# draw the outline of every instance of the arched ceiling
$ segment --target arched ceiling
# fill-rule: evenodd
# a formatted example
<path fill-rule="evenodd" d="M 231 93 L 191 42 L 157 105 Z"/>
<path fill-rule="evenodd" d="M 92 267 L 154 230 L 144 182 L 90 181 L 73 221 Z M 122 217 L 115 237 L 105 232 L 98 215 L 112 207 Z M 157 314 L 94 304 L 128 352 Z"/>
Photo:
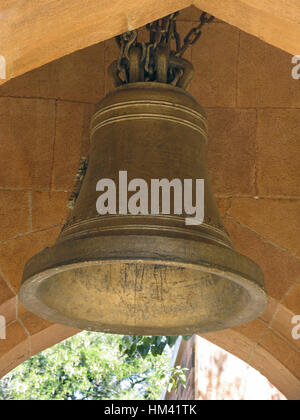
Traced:
<path fill-rule="evenodd" d="M 129 0 L 90 0 L 82 2 L 81 0 L 63 0 L 59 1 L 47 0 L 33 0 L 29 2 L 25 0 L 2 0 L 0 7 L 0 27 L 1 31 L 0 54 L 6 60 L 6 74 L 0 83 L 4 82 L 73 52 L 108 39 L 127 30 L 132 30 L 171 13 L 193 5 L 238 28 L 294 55 L 299 54 L 300 24 L 300 4 L 298 0 L 229 0 L 225 2 L 217 0 Z"/>

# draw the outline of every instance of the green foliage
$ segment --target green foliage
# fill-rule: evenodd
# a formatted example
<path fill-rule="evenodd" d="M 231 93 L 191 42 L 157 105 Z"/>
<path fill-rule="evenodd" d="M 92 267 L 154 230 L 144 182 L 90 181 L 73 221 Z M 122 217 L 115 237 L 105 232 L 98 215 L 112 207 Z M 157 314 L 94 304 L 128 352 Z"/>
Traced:
<path fill-rule="evenodd" d="M 150 354 L 157 356 L 162 355 L 167 347 L 172 348 L 175 344 L 178 338 L 177 336 L 124 336 L 120 345 L 119 348 L 123 355 L 127 355 L 129 358 L 133 356 L 138 353 L 140 355 L 145 358 Z M 192 336 L 190 335 L 188 336 L 184 336 L 183 338 L 188 341 Z"/>
<path fill-rule="evenodd" d="M 171 373 L 169 377 L 168 390 L 168 392 L 171 392 L 172 390 L 177 391 L 177 390 L 179 383 L 185 388 L 186 388 L 186 376 L 184 372 L 190 370 L 187 368 L 181 368 L 181 366 L 177 366 L 173 368 L 172 367 Z"/>
<path fill-rule="evenodd" d="M 0 381 L 0 400 L 113 400 L 158 399 L 171 377 L 172 386 L 176 386 L 179 380 L 184 382 L 185 378 L 183 371 L 178 368 L 170 369 L 170 348 L 175 342 L 178 337 L 140 337 L 124 336 L 83 332 L 33 357 L 21 365 Z"/>
<path fill-rule="evenodd" d="M 119 347 L 120 351 L 129 358 L 133 357 L 135 354 L 139 354 L 144 360 L 151 354 L 155 357 L 163 354 L 167 346 L 173 347 L 176 342 L 178 337 L 144 336 L 124 336 L 121 343 Z"/>

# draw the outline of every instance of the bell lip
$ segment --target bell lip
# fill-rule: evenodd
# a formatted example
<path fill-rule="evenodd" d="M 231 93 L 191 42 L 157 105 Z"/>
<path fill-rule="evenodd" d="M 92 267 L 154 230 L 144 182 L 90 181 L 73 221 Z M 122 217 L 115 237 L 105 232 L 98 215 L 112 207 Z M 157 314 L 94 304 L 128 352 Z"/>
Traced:
<path fill-rule="evenodd" d="M 155 336 L 168 335 L 178 335 L 201 334 L 236 327 L 250 322 L 259 317 L 267 309 L 268 297 L 264 285 L 263 274 L 255 262 L 229 249 L 225 251 L 230 253 L 245 266 L 245 272 L 251 265 L 252 275 L 236 271 L 225 264 L 205 261 L 191 262 L 185 262 L 172 259 L 150 258 L 143 256 L 134 258 L 118 257 L 102 259 L 86 258 L 76 262 L 72 261 L 65 263 L 60 262 L 47 267 L 42 268 L 40 261 L 41 256 L 48 258 L 50 253 L 55 254 L 59 253 L 58 247 L 69 245 L 65 242 L 46 249 L 34 257 L 26 264 L 22 283 L 19 290 L 20 301 L 32 312 L 50 321 L 83 330 L 129 335 L 151 335 Z M 63 315 L 59 315 L 55 310 L 50 308 L 37 298 L 39 286 L 49 278 L 64 271 L 91 266 L 117 263 L 139 263 L 181 267 L 209 273 L 225 278 L 239 285 L 249 293 L 249 302 L 239 313 L 227 318 L 219 323 L 208 324 L 200 328 L 195 325 L 173 328 L 149 328 L 129 326 L 119 326 L 106 325 L 89 321 L 76 320 Z M 197 243 L 202 249 L 213 248 L 220 251 L 220 247 L 210 244 Z M 257 277 L 253 279 L 253 271 Z M 113 237 L 114 242 L 117 237 Z"/>

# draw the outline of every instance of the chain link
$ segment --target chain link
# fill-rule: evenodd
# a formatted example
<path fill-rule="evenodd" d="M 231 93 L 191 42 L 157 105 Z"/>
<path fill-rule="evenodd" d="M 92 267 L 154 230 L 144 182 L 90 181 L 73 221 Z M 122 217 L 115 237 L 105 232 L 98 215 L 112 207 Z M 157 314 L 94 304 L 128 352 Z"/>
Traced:
<path fill-rule="evenodd" d="M 192 77 L 183 74 L 188 71 L 193 72 L 192 65 L 182 58 L 190 46 L 194 45 L 198 41 L 202 34 L 202 29 L 204 25 L 210 23 L 215 18 L 205 13 L 201 13 L 200 22 L 196 27 L 192 28 L 181 43 L 181 39 L 177 29 L 177 18 L 180 12 L 176 12 L 166 17 L 146 25 L 149 35 L 149 42 L 138 42 L 138 31 L 129 31 L 117 37 L 116 40 L 120 50 L 119 59 L 111 67 L 116 74 L 112 75 L 116 85 L 121 85 L 130 82 L 130 74 L 141 74 L 141 81 L 158 81 L 158 79 L 167 80 L 167 83 L 185 88 L 187 86 L 180 86 L 180 82 L 183 78 L 190 81 Z M 132 72 L 132 65 L 138 66 Z M 137 62 L 136 56 L 139 55 L 139 62 Z M 140 49 L 140 54 L 137 54 L 137 49 Z M 165 77 L 161 74 L 166 71 Z M 134 58 L 131 59 L 131 53 Z M 174 48 L 171 47 L 175 43 Z"/>
<path fill-rule="evenodd" d="M 202 29 L 204 25 L 212 22 L 214 18 L 214 16 L 208 16 L 206 12 L 202 12 L 199 25 L 191 29 L 190 31 L 185 38 L 184 41 L 183 45 L 176 52 L 176 56 L 181 57 L 182 57 L 189 47 L 195 44 L 200 38 L 202 34 Z"/>

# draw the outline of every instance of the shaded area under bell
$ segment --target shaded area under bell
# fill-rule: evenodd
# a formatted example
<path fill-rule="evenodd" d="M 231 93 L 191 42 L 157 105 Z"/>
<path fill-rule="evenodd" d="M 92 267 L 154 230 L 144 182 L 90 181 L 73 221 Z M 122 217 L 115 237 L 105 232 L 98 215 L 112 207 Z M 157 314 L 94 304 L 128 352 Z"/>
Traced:
<path fill-rule="evenodd" d="M 220 218 L 218 210 L 211 188 L 205 157 L 205 145 L 207 138 L 207 125 L 204 111 L 190 94 L 179 88 L 164 84 L 147 82 L 125 85 L 115 90 L 100 102 L 91 124 L 91 150 L 88 169 L 74 210 L 54 247 L 46 249 L 34 257 L 26 264 L 22 284 L 19 292 L 21 302 L 31 311 L 54 322 L 89 330 L 134 335 L 185 335 L 220 330 L 244 324 L 256 318 L 265 310 L 267 302 L 263 274 L 255 263 L 235 251 Z M 99 180 L 105 178 L 111 179 L 118 183 L 119 171 L 127 171 L 129 180 L 135 178 L 144 179 L 150 185 L 152 179 L 205 179 L 205 216 L 202 225 L 187 226 L 185 222 L 186 214 L 133 215 L 129 214 L 99 215 L 96 209 L 96 204 L 99 194 L 95 189 Z"/>

